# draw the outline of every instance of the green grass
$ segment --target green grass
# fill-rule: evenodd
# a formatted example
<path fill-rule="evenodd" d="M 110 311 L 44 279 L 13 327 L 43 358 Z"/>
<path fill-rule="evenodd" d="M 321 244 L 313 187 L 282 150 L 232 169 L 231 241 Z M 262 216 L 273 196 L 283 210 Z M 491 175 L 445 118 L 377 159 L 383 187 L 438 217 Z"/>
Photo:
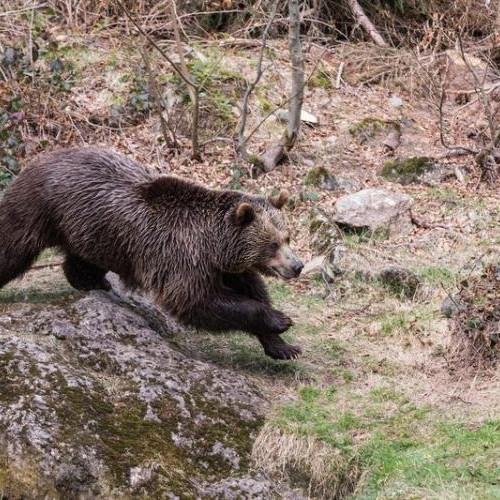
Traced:
<path fill-rule="evenodd" d="M 427 330 L 431 323 L 436 318 L 437 312 L 433 304 L 421 304 L 419 305 L 414 305 L 411 309 L 407 309 L 396 311 L 385 312 L 380 315 L 378 319 L 380 323 L 380 333 L 385 336 L 398 335 L 408 333 L 416 333 Z"/>
<path fill-rule="evenodd" d="M 444 266 L 427 266 L 420 269 L 419 274 L 423 281 L 430 285 L 438 285 L 442 284 L 446 286 L 450 286 L 455 284 L 456 278 L 454 272 L 448 268 Z"/>
<path fill-rule="evenodd" d="M 500 498 L 500 420 L 483 422 L 477 429 L 460 423 L 441 422 L 431 427 L 428 432 L 421 433 L 411 437 L 391 436 L 386 432 L 375 432 L 361 449 L 361 461 L 369 471 L 366 483 L 358 499 L 387 498 L 457 498 L 470 499 Z"/>
<path fill-rule="evenodd" d="M 407 330 L 409 322 L 409 317 L 408 313 L 404 312 L 399 312 L 397 313 L 386 313 L 382 316 L 381 321 L 381 330 L 382 334 L 387 335 L 391 335 L 401 333 L 403 333 Z"/>
<path fill-rule="evenodd" d="M 308 86 L 312 88 L 320 88 L 329 89 L 333 87 L 332 82 L 332 78 L 325 69 L 318 69 L 309 79 L 307 82 Z"/>
<path fill-rule="evenodd" d="M 319 442 L 336 450 L 344 460 L 344 465 L 352 465 L 352 475 L 361 478 L 353 498 L 362 499 L 397 498 L 500 498 L 500 420 L 488 420 L 475 426 L 467 425 L 458 421 L 447 421 L 440 415 L 433 414 L 430 407 L 417 406 L 392 386 L 380 386 L 360 395 L 341 393 L 334 388 L 320 388 L 312 386 L 306 386 L 299 389 L 297 400 L 283 405 L 276 412 L 272 424 L 288 434 L 313 437 Z M 332 491 L 340 486 L 331 484 Z"/>

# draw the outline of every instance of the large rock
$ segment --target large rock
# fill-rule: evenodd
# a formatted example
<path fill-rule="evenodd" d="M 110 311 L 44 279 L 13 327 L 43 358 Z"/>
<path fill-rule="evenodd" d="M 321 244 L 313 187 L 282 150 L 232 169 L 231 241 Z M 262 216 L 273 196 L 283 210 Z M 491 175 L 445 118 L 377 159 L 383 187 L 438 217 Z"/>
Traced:
<path fill-rule="evenodd" d="M 413 202 L 411 197 L 402 193 L 390 192 L 383 189 L 370 188 L 340 198 L 336 203 L 333 218 L 338 224 L 353 229 L 368 229 L 381 235 L 388 236 L 409 233 L 412 227 L 410 210 Z"/>
<path fill-rule="evenodd" d="M 177 325 L 142 298 L 103 292 L 79 294 L 52 280 L 52 288 L 61 285 L 63 292 L 43 295 L 30 288 L 3 290 L 0 294 L 0 496 L 10 498 L 128 498 L 139 496 L 150 498 L 269 498 L 284 495 L 275 484 L 253 471 L 250 462 L 252 442 L 263 420 L 268 404 L 260 389 L 243 374 L 197 360 L 179 350 L 172 338 L 172 331 L 180 332 Z"/>

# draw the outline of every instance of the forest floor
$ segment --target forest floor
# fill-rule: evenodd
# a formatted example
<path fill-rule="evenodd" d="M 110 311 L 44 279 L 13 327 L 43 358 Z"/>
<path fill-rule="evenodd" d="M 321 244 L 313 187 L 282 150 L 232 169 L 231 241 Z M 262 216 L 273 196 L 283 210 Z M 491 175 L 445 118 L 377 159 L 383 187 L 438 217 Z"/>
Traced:
<path fill-rule="evenodd" d="M 450 321 L 441 314 L 441 304 L 448 294 L 455 293 L 463 280 L 479 274 L 487 263 L 497 262 L 500 239 L 499 188 L 480 183 L 471 157 L 448 158 L 440 142 L 436 104 L 422 95 L 425 84 L 403 69 L 368 85 L 360 82 L 359 73 L 376 60 L 372 47 L 355 46 L 359 64 L 346 64 L 339 89 L 335 85 L 339 65 L 348 55 L 344 46 L 326 52 L 314 45 L 307 48 L 307 70 L 312 72 L 305 94 L 304 109 L 318 117 L 320 124 L 312 128 L 303 124 L 298 142 L 286 163 L 267 174 L 252 178 L 226 142 L 212 142 L 204 148 L 202 163 L 189 160 L 189 142 L 181 140 L 183 148 L 177 156 L 168 156 L 161 140 L 157 116 L 139 108 L 151 98 L 145 90 L 141 56 L 131 43 L 109 34 L 84 35 L 54 32 L 58 56 L 72 66 L 72 86 L 52 98 L 64 101 L 60 116 L 43 116 L 38 138 L 24 136 L 35 151 L 68 145 L 98 144 L 122 151 L 160 171 L 194 179 L 216 188 L 231 187 L 264 194 L 286 187 L 296 203 L 288 209 L 295 250 L 306 261 L 312 257 L 308 217 L 317 206 L 329 212 L 343 193 L 305 185 L 305 179 L 311 168 L 320 167 L 351 182 L 358 189 L 377 187 L 405 193 L 414 198 L 413 215 L 423 223 L 409 234 L 385 240 L 364 234 L 343 234 L 342 275 L 327 287 L 320 277 L 304 276 L 294 282 L 268 281 L 275 303 L 292 317 L 296 324 L 285 336 L 303 348 L 303 356 L 294 362 L 275 362 L 264 356 L 255 340 L 238 332 L 220 336 L 202 332 L 177 333 L 173 339 L 190 355 L 245 374 L 260 385 L 271 400 L 273 408 L 254 445 L 255 463 L 272 473 L 292 476 L 314 495 L 366 498 L 500 498 L 500 376 L 495 368 L 485 369 L 456 363 Z M 202 117 L 203 140 L 233 133 L 246 80 L 253 79 L 259 48 L 229 42 L 220 48 L 216 43 L 196 45 L 189 54 L 190 66 L 206 87 Z M 379 175 L 383 165 L 394 156 L 387 152 L 377 131 L 357 134 L 367 121 L 375 123 L 396 122 L 402 124 L 402 140 L 394 155 L 401 157 L 429 156 L 454 175 L 430 185 L 421 183 L 403 185 L 389 182 Z M 249 130 L 289 94 L 289 66 L 284 44 L 279 41 L 270 41 L 267 57 L 271 64 L 251 99 Z M 457 142 L 467 143 L 473 131 L 480 130 L 485 121 L 476 100 L 465 106 L 450 100 L 445 105 L 449 135 Z M 421 285 L 413 298 L 400 298 L 370 277 L 390 265 L 406 268 L 420 277 Z M 186 112 L 180 84 L 155 54 L 150 57 L 162 89 L 173 102 L 171 111 L 181 136 L 187 129 L 178 118 Z M 251 140 L 262 151 L 284 127 L 275 119 L 268 120 Z M 59 139 L 48 133 L 47 120 L 64 129 Z M 137 115 L 135 124 L 119 121 L 132 110 Z M 26 286 L 42 271 L 36 268 L 23 279 Z M 118 126 L 110 126 L 110 120 L 118 115 Z M 55 54 L 46 53 L 45 65 Z"/>

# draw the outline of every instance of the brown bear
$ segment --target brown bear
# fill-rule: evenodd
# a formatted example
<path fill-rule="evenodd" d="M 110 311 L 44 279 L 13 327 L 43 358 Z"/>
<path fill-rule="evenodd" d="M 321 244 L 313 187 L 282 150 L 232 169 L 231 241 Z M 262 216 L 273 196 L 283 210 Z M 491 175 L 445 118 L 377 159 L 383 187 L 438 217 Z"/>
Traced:
<path fill-rule="evenodd" d="M 47 247 L 58 247 L 65 253 L 64 272 L 69 283 L 78 290 L 111 289 L 104 275 L 109 271 L 116 272 L 128 287 L 152 292 L 158 303 L 184 323 L 212 330 L 243 330 L 256 336 L 269 356 L 276 359 L 291 359 L 300 355 L 300 348 L 288 344 L 279 336 L 292 325 L 291 319 L 272 306 L 261 275 L 278 275 L 285 279 L 298 276 L 304 266 L 289 247 L 289 237 L 281 210 L 287 198 L 286 192 L 267 198 L 230 190 L 215 190 L 172 176 L 156 176 L 139 163 L 112 151 L 91 147 L 58 151 L 41 156 L 19 174 L 5 194 L 0 204 L 0 288 L 27 270 L 40 252 Z"/>

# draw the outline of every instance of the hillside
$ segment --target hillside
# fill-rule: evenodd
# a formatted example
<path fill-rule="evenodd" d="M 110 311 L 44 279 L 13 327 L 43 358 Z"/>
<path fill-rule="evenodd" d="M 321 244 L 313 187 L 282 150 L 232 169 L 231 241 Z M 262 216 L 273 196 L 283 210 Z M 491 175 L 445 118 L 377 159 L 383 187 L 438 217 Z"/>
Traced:
<path fill-rule="evenodd" d="M 22 11 L 13 5 L 0 14 L 0 122 L 1 184 L 3 189 L 35 154 L 61 147 L 89 144 L 114 148 L 162 173 L 170 173 L 212 186 L 270 195 L 283 187 L 292 194 L 286 208 L 295 249 L 307 265 L 297 281 L 267 280 L 273 299 L 296 323 L 284 337 L 302 346 L 303 356 L 294 362 L 275 362 L 264 355 L 255 339 L 238 332 L 218 335 L 179 326 L 143 298 L 129 295 L 115 282 L 116 294 L 73 292 L 60 273 L 61 256 L 48 251 L 25 277 L 0 290 L 0 498 L 38 497 L 40 491 L 49 498 L 133 496 L 187 498 L 500 498 L 500 382 L 497 364 L 499 307 L 497 266 L 500 241 L 499 197 L 496 171 L 481 167 L 480 156 L 450 153 L 447 144 L 487 151 L 489 124 L 483 96 L 488 96 L 497 128 L 500 93 L 498 67 L 487 48 L 499 31 L 480 43 L 465 36 L 462 47 L 426 46 L 377 47 L 362 39 L 329 42 L 304 35 L 305 86 L 303 109 L 317 119 L 317 124 L 302 122 L 297 142 L 286 160 L 269 173 L 258 172 L 236 154 L 233 143 L 245 88 L 254 79 L 260 52 L 260 39 L 245 32 L 193 34 L 189 25 L 181 46 L 191 74 L 201 88 L 200 127 L 202 161 L 192 160 L 188 126 L 192 110 L 186 86 L 165 60 L 123 16 L 113 23 L 68 21 L 48 8 Z M 248 133 L 258 126 L 249 143 L 252 154 L 262 154 L 285 130 L 281 116 L 291 92 L 291 70 L 286 35 L 276 32 L 267 40 L 265 72 L 249 98 Z M 410 196 L 411 214 L 405 207 L 388 225 L 372 226 L 335 221 L 339 201 L 368 188 Z M 149 31 L 175 61 L 179 60 L 174 39 L 160 32 L 161 16 Z M 155 94 L 161 93 L 164 113 L 179 148 L 169 147 L 161 130 Z M 366 217 L 376 217 L 378 208 L 368 207 Z"/>

